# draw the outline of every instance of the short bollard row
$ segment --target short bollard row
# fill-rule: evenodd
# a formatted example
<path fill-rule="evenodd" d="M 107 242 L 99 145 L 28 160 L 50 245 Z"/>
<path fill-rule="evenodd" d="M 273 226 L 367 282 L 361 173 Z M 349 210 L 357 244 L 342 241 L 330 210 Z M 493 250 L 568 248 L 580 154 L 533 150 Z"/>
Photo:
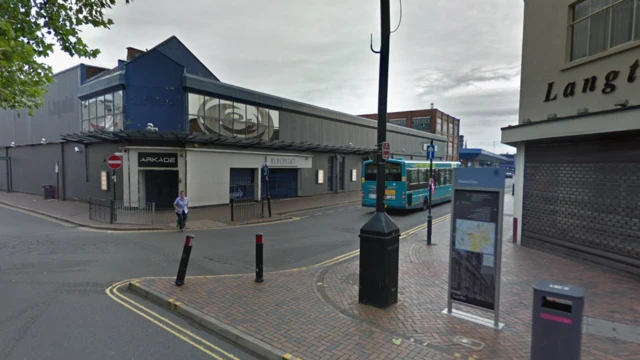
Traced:
<path fill-rule="evenodd" d="M 184 285 L 186 276 L 187 269 L 192 249 L 192 240 L 196 237 L 190 234 L 186 236 L 182 254 L 177 275 L 175 283 L 177 287 Z M 259 283 L 264 282 L 263 275 L 264 271 L 263 262 L 263 233 L 256 233 L 256 277 L 255 281 Z"/>

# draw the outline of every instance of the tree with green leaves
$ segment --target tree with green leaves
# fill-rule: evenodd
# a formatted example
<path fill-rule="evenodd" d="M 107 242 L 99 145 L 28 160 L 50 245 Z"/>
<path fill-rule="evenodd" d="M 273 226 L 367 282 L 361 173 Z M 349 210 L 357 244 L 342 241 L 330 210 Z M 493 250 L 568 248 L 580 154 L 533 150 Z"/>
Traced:
<path fill-rule="evenodd" d="M 81 27 L 88 26 L 99 28 L 109 28 L 114 22 L 105 15 L 105 11 L 116 5 L 116 0 L 0 0 L 0 109 L 27 109 L 31 115 L 33 110 L 42 106 L 47 87 L 53 80 L 53 72 L 51 67 L 41 61 L 52 54 L 57 43 L 62 51 L 72 56 L 93 59 L 100 53 L 99 49 L 92 49 L 80 38 Z M 127 4 L 133 0 L 126 0 Z"/>

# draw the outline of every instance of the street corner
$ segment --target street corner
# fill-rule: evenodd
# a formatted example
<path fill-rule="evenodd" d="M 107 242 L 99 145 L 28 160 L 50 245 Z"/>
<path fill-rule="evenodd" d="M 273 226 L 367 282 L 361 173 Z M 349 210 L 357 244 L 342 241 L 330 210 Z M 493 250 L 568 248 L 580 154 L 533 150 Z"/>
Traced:
<path fill-rule="evenodd" d="M 240 312 L 239 308 L 233 308 L 230 303 L 226 305 L 222 304 L 218 311 L 211 311 L 208 305 L 219 304 L 220 300 L 213 299 L 212 293 L 222 293 L 222 297 L 227 299 L 234 303 L 242 302 L 242 299 L 252 294 L 243 294 L 237 293 L 233 290 L 227 291 L 220 289 L 237 289 L 239 284 L 246 283 L 248 289 L 255 288 L 250 284 L 250 279 L 245 275 L 229 275 L 227 276 L 206 276 L 189 278 L 185 284 L 179 287 L 174 284 L 172 278 L 150 278 L 125 281 L 118 284 L 127 286 L 129 290 L 147 301 L 154 303 L 180 315 L 202 326 L 208 330 L 222 337 L 267 359 L 303 359 L 290 350 L 283 350 L 279 342 L 266 342 L 258 338 L 261 335 L 248 333 L 244 327 L 233 324 L 238 323 L 254 322 L 258 318 L 246 319 L 238 319 L 230 322 L 225 315 L 220 318 L 214 315 L 229 312 L 237 314 Z M 137 308 L 145 308 L 141 303 L 136 303 Z M 193 334 L 184 328 L 183 332 L 193 336 Z M 250 305 L 244 304 L 250 308 L 255 308 L 257 304 Z M 157 316 L 166 323 L 167 319 Z"/>

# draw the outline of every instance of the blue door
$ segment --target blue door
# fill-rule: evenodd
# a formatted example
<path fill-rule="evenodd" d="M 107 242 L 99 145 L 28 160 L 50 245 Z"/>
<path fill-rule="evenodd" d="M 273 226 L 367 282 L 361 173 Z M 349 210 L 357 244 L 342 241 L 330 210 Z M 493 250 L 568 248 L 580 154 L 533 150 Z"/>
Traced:
<path fill-rule="evenodd" d="M 268 183 L 271 198 L 288 198 L 297 197 L 298 193 L 298 169 L 286 169 L 270 168 L 269 171 L 269 185 Z M 262 197 L 267 197 L 267 184 L 265 179 L 263 177 L 262 188 Z"/>
<path fill-rule="evenodd" d="M 237 200 L 242 199 L 255 199 L 254 193 L 255 191 L 255 169 L 239 168 L 230 168 L 230 186 L 229 193 L 230 199 L 232 198 Z"/>

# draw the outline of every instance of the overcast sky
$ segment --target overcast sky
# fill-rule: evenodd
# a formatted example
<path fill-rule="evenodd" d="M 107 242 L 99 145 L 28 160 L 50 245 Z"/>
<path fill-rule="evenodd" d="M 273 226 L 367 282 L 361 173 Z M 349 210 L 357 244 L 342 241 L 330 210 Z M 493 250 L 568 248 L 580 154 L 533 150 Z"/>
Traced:
<path fill-rule="evenodd" d="M 109 14 L 116 24 L 109 30 L 85 29 L 83 38 L 89 45 L 103 50 L 95 60 L 76 60 L 58 52 L 47 61 L 57 72 L 81 62 L 112 68 L 126 56 L 126 46 L 149 49 L 174 34 L 223 82 L 353 114 L 376 113 L 379 57 L 369 50 L 370 33 L 373 33 L 374 48 L 379 48 L 380 10 L 377 0 L 271 0 L 267 1 L 251 0 L 218 1 L 204 0 L 137 0 L 127 7 L 121 0 Z M 401 26 L 391 37 L 391 47 L 388 108 L 390 112 L 429 108 L 432 101 L 439 110 L 461 119 L 461 133 L 468 140 L 468 146 L 499 152 L 516 150 L 500 144 L 500 128 L 517 122 L 520 75 L 523 0 L 404 0 Z M 400 17 L 399 0 L 391 0 L 391 22 L 394 29 Z"/>

